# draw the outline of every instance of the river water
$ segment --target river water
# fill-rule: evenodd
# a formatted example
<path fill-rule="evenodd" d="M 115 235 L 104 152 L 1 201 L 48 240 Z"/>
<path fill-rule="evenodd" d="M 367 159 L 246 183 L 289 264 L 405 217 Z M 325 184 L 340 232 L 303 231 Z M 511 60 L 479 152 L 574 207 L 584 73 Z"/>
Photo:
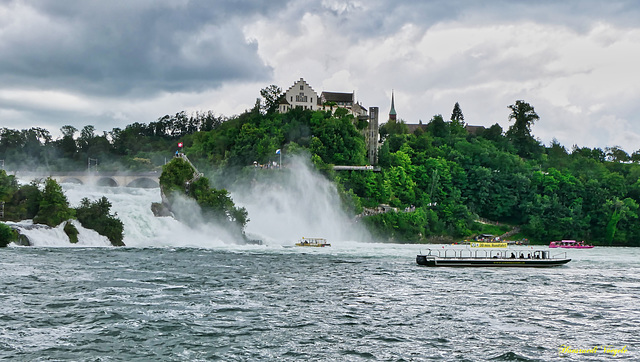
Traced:
<path fill-rule="evenodd" d="M 499 361 L 604 360 L 614 358 L 612 350 L 620 350 L 615 359 L 640 360 L 640 250 L 631 248 L 599 248 L 567 251 L 572 261 L 564 266 L 546 269 L 486 268 L 430 268 L 416 265 L 415 258 L 426 246 L 359 242 L 334 236 L 331 248 L 293 248 L 293 237 L 335 235 L 327 228 L 326 234 L 300 235 L 298 230 L 288 233 L 278 224 L 272 231 L 257 212 L 252 218 L 261 228 L 249 225 L 248 229 L 266 241 L 264 245 L 239 245 L 207 229 L 191 230 L 170 219 L 149 216 L 149 201 L 159 199 L 158 190 L 90 189 L 66 188 L 70 202 L 107 195 L 125 224 L 125 248 L 108 247 L 98 236 L 85 237 L 83 245 L 73 247 L 58 233 L 34 236 L 36 247 L 12 247 L 0 249 L 0 358 L 17 360 L 132 361 L 222 360 L 226 361 L 287 360 L 359 361 L 364 360 L 408 361 L 434 360 Z M 295 215 L 282 215 L 290 222 L 294 231 Z M 272 210 L 286 210 L 281 204 Z"/>
<path fill-rule="evenodd" d="M 563 346 L 586 349 L 601 347 L 597 354 L 565 354 L 566 358 L 596 360 L 610 357 L 602 348 L 627 349 L 616 358 L 636 360 L 640 357 L 640 254 L 637 249 L 603 248 L 568 252 L 573 261 L 566 266 L 549 269 L 427 268 L 414 263 L 419 246 L 358 243 L 344 243 L 321 249 L 289 248 L 278 246 L 234 246 L 207 248 L 116 248 L 104 247 L 82 248 L 19 247 L 0 249 L 0 357 L 24 360 L 258 360 L 271 358 L 317 360 L 499 360 L 548 361 L 559 357 Z"/>

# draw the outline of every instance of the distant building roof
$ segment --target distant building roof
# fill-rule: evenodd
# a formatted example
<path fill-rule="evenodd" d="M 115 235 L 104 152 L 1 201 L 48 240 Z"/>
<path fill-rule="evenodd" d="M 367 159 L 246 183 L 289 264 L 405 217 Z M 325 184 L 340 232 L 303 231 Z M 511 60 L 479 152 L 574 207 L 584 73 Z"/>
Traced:
<path fill-rule="evenodd" d="M 426 130 L 427 126 L 427 124 L 424 124 L 420 123 L 418 124 L 406 124 L 409 133 L 412 134 L 418 129 Z"/>
<path fill-rule="evenodd" d="M 279 104 L 283 104 L 287 105 L 291 104 L 286 100 L 286 94 L 282 94 L 279 99 L 278 105 Z"/>
<path fill-rule="evenodd" d="M 327 92 L 323 91 L 321 95 L 321 97 L 326 104 L 326 102 L 347 103 L 354 103 L 354 93 L 347 93 L 331 92 Z"/>
<path fill-rule="evenodd" d="M 480 132 L 484 131 L 486 129 L 484 126 L 480 126 L 466 125 L 465 127 L 466 131 L 470 134 L 475 135 Z"/>

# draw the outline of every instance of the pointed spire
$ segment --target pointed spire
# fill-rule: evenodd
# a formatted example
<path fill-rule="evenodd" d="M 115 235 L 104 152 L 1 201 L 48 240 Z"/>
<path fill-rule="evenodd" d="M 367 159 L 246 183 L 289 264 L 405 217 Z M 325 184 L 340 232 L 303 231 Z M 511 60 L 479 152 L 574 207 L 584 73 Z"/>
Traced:
<path fill-rule="evenodd" d="M 396 115 L 397 115 L 395 110 L 394 101 L 394 92 L 392 89 L 392 94 L 391 109 L 389 113 L 389 119 L 392 120 L 396 120 Z"/>

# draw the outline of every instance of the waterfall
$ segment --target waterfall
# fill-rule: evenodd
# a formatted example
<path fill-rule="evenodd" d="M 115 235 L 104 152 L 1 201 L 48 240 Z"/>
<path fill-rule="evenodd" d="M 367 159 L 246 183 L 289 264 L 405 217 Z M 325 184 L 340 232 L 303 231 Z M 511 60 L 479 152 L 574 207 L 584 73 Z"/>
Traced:
<path fill-rule="evenodd" d="M 20 230 L 20 233 L 26 236 L 32 246 L 41 247 L 46 247 L 53 246 L 57 247 L 66 246 L 84 247 L 101 246 L 110 246 L 111 244 L 107 238 L 90 229 L 85 228 L 76 220 L 71 221 L 78 231 L 78 243 L 72 244 L 64 231 L 64 227 L 65 223 L 53 228 L 45 225 L 35 224 L 30 220 L 25 220 L 20 222 L 7 222 L 5 223 Z"/>
<path fill-rule="evenodd" d="M 255 184 L 251 186 L 229 190 L 236 205 L 247 208 L 250 220 L 245 228 L 249 239 L 259 239 L 270 245 L 292 245 L 302 237 L 325 237 L 330 243 L 367 240 L 367 232 L 343 212 L 335 186 L 301 160 L 292 160 L 289 170 L 281 171 L 286 175 L 279 184 Z M 116 215 L 124 224 L 124 244 L 128 247 L 200 247 L 207 248 L 234 245 L 239 242 L 226 232 L 224 226 L 213 225 L 202 220 L 196 228 L 186 225 L 170 217 L 156 217 L 151 210 L 151 203 L 161 202 L 160 188 L 141 188 L 94 186 L 66 183 L 61 185 L 71 207 L 78 207 L 83 197 L 95 201 L 105 196 L 112 205 L 111 213 Z M 61 227 L 49 228 L 34 224 L 28 220 L 18 223 L 9 223 L 20 229 L 35 246 L 100 246 L 110 245 L 107 239 L 73 221 L 79 232 L 79 243 L 72 245 Z M 201 216 L 194 206 L 189 212 L 197 221 Z M 27 183 L 31 180 L 20 180 Z"/>

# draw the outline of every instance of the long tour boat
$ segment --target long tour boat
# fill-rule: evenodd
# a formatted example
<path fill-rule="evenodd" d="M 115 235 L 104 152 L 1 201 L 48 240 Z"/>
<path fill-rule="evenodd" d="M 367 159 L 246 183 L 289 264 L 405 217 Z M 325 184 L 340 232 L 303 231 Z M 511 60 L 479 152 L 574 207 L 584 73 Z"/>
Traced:
<path fill-rule="evenodd" d="M 541 250 L 484 250 L 456 249 L 434 250 L 428 249 L 428 253 L 417 255 L 416 260 L 417 264 L 433 267 L 550 267 L 559 266 L 567 263 L 572 260 L 565 257 L 567 253 L 551 256 L 549 251 Z"/>
<path fill-rule="evenodd" d="M 327 240 L 323 238 L 307 238 L 303 237 L 294 245 L 298 246 L 307 247 L 327 247 L 331 246 L 331 244 L 327 242 Z"/>
<path fill-rule="evenodd" d="M 562 240 L 560 241 L 552 241 L 549 246 L 549 248 L 559 248 L 580 249 L 589 249 L 595 247 L 592 245 L 588 245 L 583 242 L 585 241 L 566 240 Z"/>

